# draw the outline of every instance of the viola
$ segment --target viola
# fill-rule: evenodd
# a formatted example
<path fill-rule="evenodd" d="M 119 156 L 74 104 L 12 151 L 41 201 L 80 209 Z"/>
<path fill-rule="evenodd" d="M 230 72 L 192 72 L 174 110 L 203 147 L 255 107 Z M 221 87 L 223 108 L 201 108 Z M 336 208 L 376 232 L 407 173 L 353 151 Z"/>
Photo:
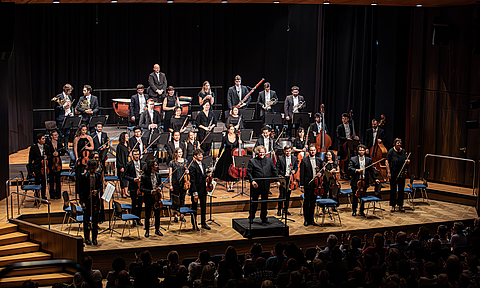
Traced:
<path fill-rule="evenodd" d="M 308 136 L 310 129 L 308 126 L 307 133 L 304 137 L 305 141 L 305 148 L 304 146 L 305 152 L 302 152 L 298 153 L 297 157 L 298 163 L 298 167 L 295 177 L 298 180 L 296 181 L 300 181 L 300 166 L 302 159 L 309 156 L 309 153 L 307 152 L 308 148 Z M 305 153 L 305 155 L 302 154 Z"/>
<path fill-rule="evenodd" d="M 316 135 L 316 144 L 315 144 L 317 151 L 317 153 L 320 152 L 326 153 L 328 149 L 331 145 L 332 141 L 329 135 L 327 133 L 326 135 L 325 127 L 324 104 L 321 104 L 321 108 L 322 126 L 322 132 Z"/>
<path fill-rule="evenodd" d="M 290 173 L 290 178 L 289 187 L 290 191 L 296 190 L 299 186 L 298 182 L 296 180 L 294 173 Z M 293 172 L 294 170 L 293 166 L 290 162 L 290 171 Z"/>
<path fill-rule="evenodd" d="M 184 164 L 185 172 L 183 176 L 184 185 L 183 187 L 185 191 L 187 191 L 189 190 L 191 186 L 190 177 L 189 173 L 186 173 L 186 171 L 187 171 L 189 167 L 188 168 L 186 164 Z M 194 161 L 190 162 L 193 163 L 193 162 Z"/>
<path fill-rule="evenodd" d="M 321 196 L 324 194 L 323 177 L 319 177 L 315 176 L 314 179 L 314 185 L 315 183 L 314 191 L 314 195 L 317 196 Z M 318 165 L 316 168 L 316 173 L 318 174 L 319 170 L 320 172 Z"/>
<path fill-rule="evenodd" d="M 366 180 L 364 178 L 360 178 L 357 182 L 357 187 L 356 196 L 359 197 L 364 197 L 366 195 L 367 185 Z"/>
<path fill-rule="evenodd" d="M 44 175 L 45 175 L 45 171 L 48 175 L 49 173 L 49 172 L 47 156 L 44 153 L 43 158 L 41 162 L 41 174 Z M 45 170 L 46 168 L 46 172 Z"/>
<path fill-rule="evenodd" d="M 246 176 L 246 172 L 247 168 L 243 168 L 235 167 L 234 163 L 232 163 L 229 168 L 229 174 L 231 177 L 239 179 L 239 178 L 243 178 Z M 239 146 L 232 151 L 232 158 L 235 156 L 244 156 L 246 155 L 246 151 L 240 147 L 240 143 Z M 240 130 L 237 130 L 237 135 L 239 139 L 240 141 L 241 139 L 241 134 Z"/>

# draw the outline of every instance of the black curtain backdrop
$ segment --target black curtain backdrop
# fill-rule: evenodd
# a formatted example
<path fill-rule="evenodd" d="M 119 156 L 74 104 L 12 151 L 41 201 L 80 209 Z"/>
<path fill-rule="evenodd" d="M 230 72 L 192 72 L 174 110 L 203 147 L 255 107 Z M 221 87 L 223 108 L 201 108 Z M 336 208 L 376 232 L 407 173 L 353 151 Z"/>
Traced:
<path fill-rule="evenodd" d="M 307 111 L 318 112 L 322 102 L 326 104 L 326 121 L 335 144 L 335 128 L 341 121 L 341 113 L 353 109 L 357 133 L 362 136 L 372 117 L 377 117 L 383 111 L 375 111 L 376 63 L 376 42 L 378 29 L 391 29 L 380 24 L 377 16 L 383 7 L 348 6 L 248 4 L 119 4 L 106 4 L 16 5 L 15 47 L 8 70 L 13 79 L 9 84 L 12 89 L 8 99 L 10 136 L 9 153 L 24 148 L 33 143 L 34 128 L 42 128 L 44 121 L 53 119 L 54 112 L 30 112 L 34 109 L 55 107 L 50 99 L 61 91 L 63 85 L 68 82 L 74 86 L 73 96 L 78 100 L 83 84 L 89 84 L 94 88 L 133 88 L 139 83 L 146 84 L 154 63 L 159 63 L 171 86 L 201 86 L 203 81 L 209 80 L 211 84 L 224 86 L 219 92 L 218 102 L 226 105 L 226 92 L 236 74 L 242 75 L 244 85 L 254 86 L 262 77 L 270 82 L 282 101 L 290 92 L 290 86 L 298 85 L 308 104 Z M 132 92 L 101 93 L 100 106 L 110 108 L 112 98 L 128 98 Z M 179 93 L 197 97 L 198 90 Z M 112 110 L 104 110 L 111 115 L 111 124 L 117 119 Z M 259 93 L 254 92 L 253 101 Z"/>

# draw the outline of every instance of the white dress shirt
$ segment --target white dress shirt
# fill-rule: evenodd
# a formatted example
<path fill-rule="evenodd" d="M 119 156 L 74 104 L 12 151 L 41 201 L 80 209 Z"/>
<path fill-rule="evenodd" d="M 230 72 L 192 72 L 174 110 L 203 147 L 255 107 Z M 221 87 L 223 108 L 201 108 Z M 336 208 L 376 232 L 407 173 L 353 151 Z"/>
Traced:
<path fill-rule="evenodd" d="M 298 98 L 298 94 L 297 96 L 293 96 L 293 105 L 296 106 L 297 106 L 299 101 Z"/>
<path fill-rule="evenodd" d="M 144 110 L 146 105 L 145 94 L 138 94 L 139 102 L 139 107 L 140 111 L 138 112 L 142 113 Z"/>
<path fill-rule="evenodd" d="M 265 93 L 265 106 L 270 100 L 270 91 L 266 92 Z M 270 105 L 267 109 L 267 110 L 271 109 L 271 107 Z"/>
<path fill-rule="evenodd" d="M 312 169 L 314 176 L 316 173 L 316 157 L 309 157 L 310 162 L 312 167 Z"/>
<path fill-rule="evenodd" d="M 139 178 L 140 176 L 140 171 L 141 169 L 140 164 L 140 160 L 138 161 L 134 161 L 134 165 L 136 174 L 136 178 Z"/>
<path fill-rule="evenodd" d="M 66 109 L 64 109 L 64 115 L 67 116 L 71 113 L 72 113 L 71 110 L 71 105 L 70 108 Z M 63 99 L 70 98 L 63 92 L 62 91 L 63 97 Z"/>
<path fill-rule="evenodd" d="M 349 125 L 348 123 L 346 124 L 342 124 L 344 125 L 346 138 L 351 138 Z"/>
<path fill-rule="evenodd" d="M 359 155 L 359 159 L 360 169 L 363 170 L 362 173 L 362 177 L 365 177 L 365 156 L 361 157 Z"/>
<path fill-rule="evenodd" d="M 41 156 L 42 155 L 43 157 L 44 151 L 44 145 L 38 144 L 37 144 L 39 148 Z"/>
<path fill-rule="evenodd" d="M 292 156 L 288 157 L 286 157 L 286 172 L 285 176 L 290 176 L 291 172 L 291 167 L 290 167 L 292 160 L 291 162 L 291 158 Z"/>
<path fill-rule="evenodd" d="M 143 147 L 144 149 L 142 142 L 141 137 L 137 138 L 138 137 L 135 137 L 137 141 L 137 145 L 139 150 L 140 150 L 140 153 L 142 156 L 143 152 Z"/>

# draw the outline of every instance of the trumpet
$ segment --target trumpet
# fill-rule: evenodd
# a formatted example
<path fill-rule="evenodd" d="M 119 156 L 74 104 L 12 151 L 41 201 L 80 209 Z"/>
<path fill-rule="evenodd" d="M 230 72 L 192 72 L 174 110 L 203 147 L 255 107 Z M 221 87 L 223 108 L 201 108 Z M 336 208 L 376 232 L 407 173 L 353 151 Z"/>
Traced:
<path fill-rule="evenodd" d="M 70 109 L 73 103 L 68 96 L 62 99 L 61 100 L 61 95 L 63 94 L 59 94 L 50 100 L 58 103 L 58 105 L 63 106 L 63 109 L 65 110 Z M 71 104 L 67 107 L 64 106 L 65 103 L 69 103 Z"/>
<path fill-rule="evenodd" d="M 88 101 L 86 100 L 82 100 L 84 101 L 80 101 L 79 104 L 81 108 L 82 109 L 86 110 L 90 109 L 90 106 Z M 77 114 L 77 115 L 81 113 L 82 112 L 78 111 L 75 107 L 75 114 Z"/>
<path fill-rule="evenodd" d="M 267 110 L 267 108 L 268 110 L 270 106 L 274 105 L 277 101 L 279 99 L 273 98 L 271 99 L 266 103 L 265 104 L 263 107 L 263 109 Z"/>

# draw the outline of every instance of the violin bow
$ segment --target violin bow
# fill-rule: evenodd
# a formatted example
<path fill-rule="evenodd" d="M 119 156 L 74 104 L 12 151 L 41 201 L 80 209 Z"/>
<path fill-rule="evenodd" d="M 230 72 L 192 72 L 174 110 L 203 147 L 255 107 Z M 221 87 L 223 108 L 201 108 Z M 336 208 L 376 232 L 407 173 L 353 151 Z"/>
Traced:
<path fill-rule="evenodd" d="M 328 163 L 324 165 L 315 175 L 310 181 L 308 184 L 309 186 L 313 180 L 314 182 L 314 180 L 317 176 L 316 175 L 320 172 L 325 169 L 325 168 L 328 164 Z"/>

